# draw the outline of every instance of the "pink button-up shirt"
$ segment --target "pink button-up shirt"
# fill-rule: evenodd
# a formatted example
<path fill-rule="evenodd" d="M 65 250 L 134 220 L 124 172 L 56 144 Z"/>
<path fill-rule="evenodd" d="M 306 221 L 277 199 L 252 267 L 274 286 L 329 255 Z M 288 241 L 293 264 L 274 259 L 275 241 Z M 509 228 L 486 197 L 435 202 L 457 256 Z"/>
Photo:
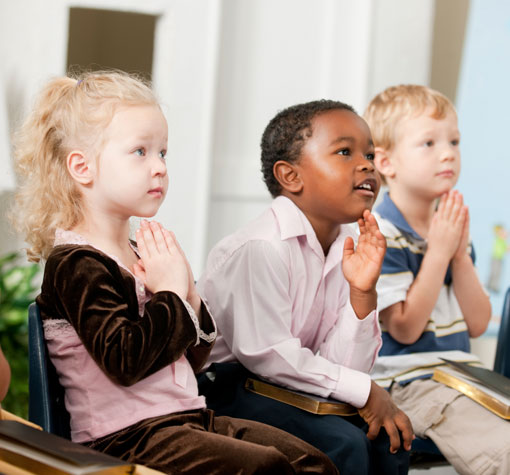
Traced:
<path fill-rule="evenodd" d="M 381 342 L 377 311 L 372 312 L 360 321 L 356 316 L 350 302 L 350 289 L 341 269 L 343 245 L 347 236 L 357 237 L 350 226 L 344 224 L 326 256 L 308 219 L 290 199 L 282 196 L 275 199 L 271 207 L 253 222 L 219 242 L 209 255 L 206 271 L 198 283 L 198 290 L 208 303 L 217 323 L 219 334 L 208 363 L 238 361 L 252 372 L 287 387 L 350 403 L 359 408 L 365 406 L 370 390 L 370 378 L 368 374 L 374 364 Z"/>

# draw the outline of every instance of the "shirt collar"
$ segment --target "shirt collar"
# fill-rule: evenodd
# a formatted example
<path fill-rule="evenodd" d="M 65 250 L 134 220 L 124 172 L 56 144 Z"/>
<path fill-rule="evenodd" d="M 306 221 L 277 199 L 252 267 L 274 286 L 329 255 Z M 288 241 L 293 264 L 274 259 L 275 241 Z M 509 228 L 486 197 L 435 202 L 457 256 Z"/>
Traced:
<path fill-rule="evenodd" d="M 84 237 L 77 233 L 73 231 L 64 230 L 58 227 L 55 232 L 54 247 L 60 245 L 73 244 L 86 245 L 90 245 Z"/>
<path fill-rule="evenodd" d="M 396 206 L 390 197 L 389 193 L 386 192 L 381 203 L 377 206 L 376 210 L 382 218 L 386 219 L 389 221 L 402 232 L 410 236 L 416 240 L 424 241 L 423 239 L 408 223 L 405 218 L 400 211 Z"/>
<path fill-rule="evenodd" d="M 280 237 L 282 241 L 293 238 L 297 238 L 301 236 L 305 236 L 308 244 L 315 254 L 319 256 L 323 262 L 328 262 L 326 271 L 342 260 L 343 246 L 346 237 L 350 236 L 357 240 L 355 233 L 349 225 L 341 225 L 339 234 L 331 246 L 326 259 L 313 227 L 307 217 L 295 203 L 290 199 L 281 195 L 273 200 L 271 207 L 276 218 L 280 231 Z"/>
<path fill-rule="evenodd" d="M 280 230 L 280 236 L 282 240 L 284 240 L 301 236 L 312 236 L 317 239 L 312 226 L 307 218 L 298 206 L 290 199 L 284 196 L 280 195 L 273 202 L 271 207 L 276 217 Z"/>

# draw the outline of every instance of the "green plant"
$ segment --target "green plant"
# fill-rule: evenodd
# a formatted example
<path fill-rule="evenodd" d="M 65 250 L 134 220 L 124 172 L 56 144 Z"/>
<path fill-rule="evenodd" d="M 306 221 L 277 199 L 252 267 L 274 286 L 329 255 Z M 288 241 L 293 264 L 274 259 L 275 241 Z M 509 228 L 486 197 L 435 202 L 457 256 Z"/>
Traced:
<path fill-rule="evenodd" d="M 8 393 L 2 404 L 5 409 L 24 418 L 28 418 L 28 327 L 27 323 L 28 307 L 34 299 L 35 293 L 39 287 L 34 281 L 40 269 L 37 264 L 26 264 L 20 252 L 13 252 L 0 257 L 0 345 L 11 367 L 11 382 Z"/>

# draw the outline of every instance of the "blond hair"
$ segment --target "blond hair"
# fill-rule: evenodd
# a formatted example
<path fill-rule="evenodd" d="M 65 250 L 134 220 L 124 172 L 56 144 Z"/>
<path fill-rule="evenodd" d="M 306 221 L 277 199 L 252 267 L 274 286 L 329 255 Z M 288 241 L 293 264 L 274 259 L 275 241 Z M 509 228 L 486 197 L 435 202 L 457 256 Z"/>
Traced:
<path fill-rule="evenodd" d="M 120 71 L 86 72 L 78 77 L 61 77 L 50 80 L 43 88 L 37 97 L 34 107 L 24 123 L 14 137 L 14 157 L 19 183 L 12 215 L 15 226 L 24 236 L 29 246 L 27 253 L 29 260 L 36 262 L 47 257 L 53 245 L 56 228 L 69 229 L 79 223 L 83 217 L 82 197 L 67 169 L 66 158 L 73 149 L 87 150 L 98 155 L 104 138 L 103 132 L 120 106 L 149 105 L 159 105 L 149 85 L 141 79 Z"/>
<path fill-rule="evenodd" d="M 455 108 L 450 100 L 439 92 L 428 87 L 420 85 L 398 85 L 386 89 L 374 97 L 370 102 L 363 115 L 369 126 L 375 146 L 390 151 L 395 145 L 395 134 L 397 127 L 402 120 L 408 119 L 423 113 L 426 109 L 431 108 L 433 119 L 442 119 L 450 112 L 456 113 Z"/>

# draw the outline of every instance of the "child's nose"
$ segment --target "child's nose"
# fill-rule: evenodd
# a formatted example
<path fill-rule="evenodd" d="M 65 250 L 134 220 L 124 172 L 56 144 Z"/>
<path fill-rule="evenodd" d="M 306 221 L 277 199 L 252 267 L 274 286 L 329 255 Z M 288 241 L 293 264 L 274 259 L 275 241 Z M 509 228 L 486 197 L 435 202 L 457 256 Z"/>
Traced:
<path fill-rule="evenodd" d="M 362 160 L 358 166 L 359 171 L 371 172 L 375 171 L 375 167 L 373 161 L 366 158 L 364 155 Z"/>
<path fill-rule="evenodd" d="M 441 152 L 441 159 L 442 161 L 446 161 L 451 160 L 449 161 L 455 160 L 456 156 L 457 158 L 458 150 L 453 146 L 445 146 Z"/>
<path fill-rule="evenodd" d="M 154 176 L 158 175 L 165 176 L 167 172 L 166 163 L 163 159 L 158 156 L 156 156 L 153 161 L 152 166 L 152 171 Z"/>

